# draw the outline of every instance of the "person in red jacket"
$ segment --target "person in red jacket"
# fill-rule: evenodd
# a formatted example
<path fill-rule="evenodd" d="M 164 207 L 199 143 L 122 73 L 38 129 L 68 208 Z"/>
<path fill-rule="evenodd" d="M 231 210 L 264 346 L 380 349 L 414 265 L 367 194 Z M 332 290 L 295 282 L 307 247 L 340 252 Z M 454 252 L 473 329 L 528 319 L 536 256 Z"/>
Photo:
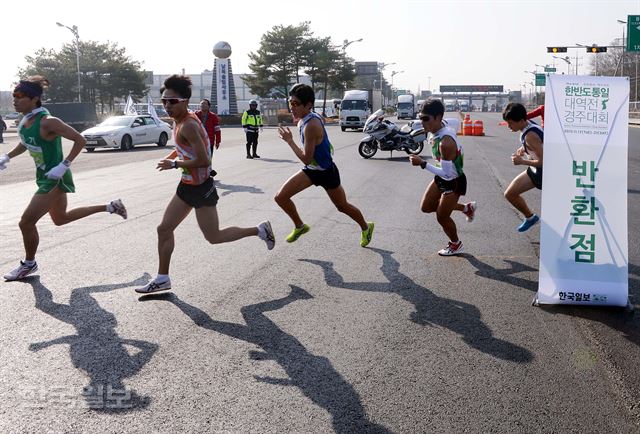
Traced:
<path fill-rule="evenodd" d="M 214 149 L 218 149 L 221 143 L 221 132 L 218 115 L 210 111 L 210 101 L 207 99 L 203 99 L 200 103 L 200 110 L 196 111 L 195 114 L 200 120 L 207 133 L 209 140 L 209 144 L 211 151 L 212 156 Z M 213 168 L 211 171 L 211 176 L 214 177 L 218 174 Z"/>
<path fill-rule="evenodd" d="M 533 110 L 529 112 L 527 112 L 527 120 L 540 116 L 541 118 L 541 122 L 540 126 L 544 129 L 544 105 L 540 105 L 540 106 Z"/>

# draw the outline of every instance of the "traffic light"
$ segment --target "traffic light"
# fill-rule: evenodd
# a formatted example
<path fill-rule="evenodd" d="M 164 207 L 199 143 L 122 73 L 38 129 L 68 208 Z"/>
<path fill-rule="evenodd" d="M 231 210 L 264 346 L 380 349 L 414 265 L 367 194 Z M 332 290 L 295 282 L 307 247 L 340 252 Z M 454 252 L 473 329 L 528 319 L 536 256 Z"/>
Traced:
<path fill-rule="evenodd" d="M 595 46 L 587 47 L 586 50 L 589 53 L 600 53 L 607 52 L 607 47 L 600 47 L 593 45 Z"/>
<path fill-rule="evenodd" d="M 567 52 L 567 47 L 547 47 L 547 52 L 550 53 L 554 53 Z"/>

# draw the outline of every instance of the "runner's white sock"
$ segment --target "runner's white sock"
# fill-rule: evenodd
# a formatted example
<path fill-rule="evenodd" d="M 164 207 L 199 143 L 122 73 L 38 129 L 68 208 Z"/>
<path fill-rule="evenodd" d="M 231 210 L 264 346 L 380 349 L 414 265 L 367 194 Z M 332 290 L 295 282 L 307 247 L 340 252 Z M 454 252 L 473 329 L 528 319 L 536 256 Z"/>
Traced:
<path fill-rule="evenodd" d="M 110 203 L 106 205 L 106 211 L 110 213 L 113 213 L 115 211 L 113 205 Z"/>
<path fill-rule="evenodd" d="M 266 230 L 264 227 L 264 225 L 259 225 L 256 227 L 258 230 L 258 234 L 259 238 L 264 240 L 266 237 Z"/>
<path fill-rule="evenodd" d="M 33 266 L 36 262 L 35 260 L 28 260 L 24 259 L 26 260 L 22 261 L 25 265 L 29 266 Z"/>
<path fill-rule="evenodd" d="M 167 274 L 158 274 L 154 280 L 158 283 L 166 282 L 166 281 L 170 280 L 169 275 Z"/>

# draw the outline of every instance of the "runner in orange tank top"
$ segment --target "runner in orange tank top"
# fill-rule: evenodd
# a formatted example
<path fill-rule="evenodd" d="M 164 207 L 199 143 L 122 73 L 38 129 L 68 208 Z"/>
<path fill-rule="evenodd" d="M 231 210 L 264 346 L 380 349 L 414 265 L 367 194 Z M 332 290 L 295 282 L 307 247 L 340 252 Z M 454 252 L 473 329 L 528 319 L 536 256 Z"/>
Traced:
<path fill-rule="evenodd" d="M 177 227 L 195 207 L 197 222 L 206 240 L 212 244 L 229 242 L 252 236 L 257 236 L 265 241 L 269 250 L 273 249 L 275 241 L 270 221 L 263 221 L 258 226 L 249 228 L 229 227 L 220 230 L 216 206 L 218 197 L 215 185 L 210 175 L 211 154 L 209 148 L 207 136 L 195 114 L 188 111 L 188 103 L 191 96 L 191 81 L 189 77 L 173 75 L 166 79 L 162 88 L 162 102 L 167 112 L 174 120 L 176 125 L 174 131 L 175 150 L 156 164 L 159 170 L 179 169 L 183 172 L 176 192 L 166 209 L 162 220 L 157 229 L 159 258 L 158 275 L 143 288 L 137 288 L 136 292 L 144 294 L 171 289 L 169 270 L 171 256 L 174 249 L 174 232 Z"/>

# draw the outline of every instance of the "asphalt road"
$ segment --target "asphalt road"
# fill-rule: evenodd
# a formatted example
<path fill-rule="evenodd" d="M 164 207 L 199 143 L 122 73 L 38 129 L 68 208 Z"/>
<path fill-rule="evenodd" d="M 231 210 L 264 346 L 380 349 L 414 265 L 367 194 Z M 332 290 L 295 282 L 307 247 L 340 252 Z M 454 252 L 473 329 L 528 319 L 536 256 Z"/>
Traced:
<path fill-rule="evenodd" d="M 520 169 L 508 160 L 518 136 L 497 125 L 497 114 L 476 114 L 485 121 L 486 137 L 462 137 L 469 187 L 466 199 L 479 201 L 478 215 L 472 224 L 455 217 L 467 254 L 445 259 L 435 254 L 447 242 L 434 216 L 420 213 L 419 202 L 430 176 L 409 165 L 405 154 L 382 152 L 366 161 L 356 153 L 361 133 L 328 127 L 347 197 L 377 226 L 370 248 L 359 248 L 359 227 L 336 211 L 321 189 L 309 189 L 294 199 L 311 230 L 293 245 L 283 242 L 292 225 L 272 200 L 280 185 L 301 166 L 272 128 L 260 136 L 259 160 L 246 160 L 241 129 L 223 129 L 223 146 L 216 154 L 221 225 L 253 226 L 265 218 L 272 221 L 278 243 L 270 253 L 257 237 L 211 247 L 203 238 L 192 215 L 178 228 L 172 266 L 172 293 L 140 297 L 132 290 L 157 273 L 156 227 L 178 181 L 176 171 L 156 172 L 154 163 L 169 151 L 151 145 L 128 152 L 102 151 L 81 154 L 73 166 L 77 193 L 69 196 L 69 207 L 103 203 L 120 196 L 129 209 L 129 220 L 102 213 L 58 228 L 45 216 L 40 225 L 39 273 L 24 282 L 0 283 L 0 394 L 0 432 L 398 432 L 640 432 L 640 320 L 620 310 L 565 307 L 537 308 L 529 305 L 538 285 L 539 229 L 518 235 L 519 217 L 501 194 Z M 12 269 L 23 254 L 17 223 L 35 188 L 31 159 L 22 155 L 0 174 L 0 268 Z M 640 130 L 631 128 L 629 155 L 629 227 L 630 293 L 635 302 L 640 299 L 640 204 Z M 525 195 L 534 209 L 540 210 L 539 191 Z M 17 140 L 9 135 L 0 152 L 7 152 Z"/>

